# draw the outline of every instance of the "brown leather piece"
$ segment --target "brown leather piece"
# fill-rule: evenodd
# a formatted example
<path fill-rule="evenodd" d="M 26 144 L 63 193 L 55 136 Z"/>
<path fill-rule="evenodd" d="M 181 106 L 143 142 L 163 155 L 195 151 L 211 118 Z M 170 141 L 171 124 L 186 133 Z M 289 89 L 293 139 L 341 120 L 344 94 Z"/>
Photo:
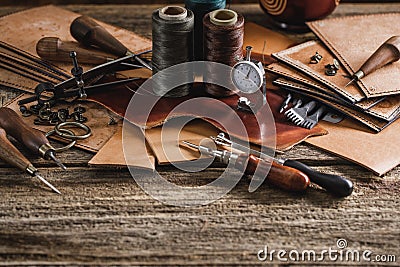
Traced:
<path fill-rule="evenodd" d="M 280 33 L 263 27 L 259 25 L 252 22 L 245 22 L 244 41 L 243 47 L 245 55 L 245 50 L 246 46 L 252 46 L 252 58 L 260 61 L 267 65 L 276 61 L 271 55 L 271 54 L 288 48 L 296 44 L 296 42 L 287 36 Z"/>
<path fill-rule="evenodd" d="M 337 94 L 353 103 L 355 107 L 364 110 L 365 113 L 380 118 L 389 122 L 398 116 L 400 112 L 400 95 L 388 96 L 378 104 L 370 108 L 371 104 L 381 99 L 379 98 L 363 99 L 363 94 L 353 83 L 345 88 L 345 84 L 350 80 L 344 76 L 349 74 L 341 67 L 336 76 L 329 76 L 325 74 L 325 64 L 332 64 L 334 58 L 326 48 L 316 41 L 310 41 L 272 55 L 295 69 L 285 68 L 275 64 L 271 65 L 266 69 L 277 69 L 286 76 L 315 87 L 320 90 L 329 94 Z M 317 52 L 324 57 L 318 64 L 310 64 L 310 57 Z M 315 86 L 315 84 L 321 84 L 324 86 Z M 314 79 L 313 83 L 308 81 Z"/>
<path fill-rule="evenodd" d="M 151 103 L 156 96 L 147 93 L 142 99 L 141 111 L 132 115 L 124 113 L 136 89 L 141 84 L 139 83 L 129 85 L 129 89 L 125 87 L 116 87 L 112 89 L 98 91 L 90 94 L 88 98 L 101 104 L 127 119 L 132 123 L 150 128 L 163 124 L 168 117 L 171 116 L 170 112 L 178 105 L 194 97 L 207 96 L 208 100 L 204 98 L 198 102 L 195 109 L 189 108 L 178 113 L 174 113 L 172 117 L 186 116 L 199 117 L 200 115 L 196 113 L 199 110 L 206 110 L 214 115 L 220 116 L 216 120 L 232 128 L 231 135 L 243 140 L 247 140 L 243 133 L 237 132 L 235 126 L 230 123 L 231 116 L 220 110 L 214 104 L 215 99 L 211 98 L 205 93 L 200 84 L 197 84 L 196 89 L 192 90 L 191 94 L 185 97 L 177 98 L 161 98 L 154 107 L 147 120 L 147 112 L 148 106 L 146 102 Z M 275 119 L 276 133 L 276 146 L 278 150 L 286 150 L 310 136 L 326 134 L 325 130 L 318 126 L 310 130 L 302 128 L 288 122 L 284 116 L 278 113 L 279 108 L 284 98 L 269 90 L 267 98 Z M 230 110 L 235 110 L 241 121 L 244 123 L 250 142 L 259 145 L 266 142 L 271 136 L 268 134 L 270 125 L 258 125 L 256 118 L 253 114 L 237 110 L 238 95 L 228 97 L 218 99 L 232 108 Z M 202 118 L 222 131 L 225 131 L 221 124 L 206 118 Z M 266 112 L 265 107 L 258 110 L 261 114 Z"/>
<path fill-rule="evenodd" d="M 63 108 L 68 108 L 71 114 L 73 111 L 74 107 L 81 106 L 87 110 L 83 115 L 89 120 L 85 124 L 92 130 L 92 136 L 83 140 L 79 140 L 75 146 L 90 152 L 96 152 L 115 134 L 118 129 L 118 125 L 108 125 L 110 120 L 110 116 L 118 120 L 117 116 L 99 104 L 89 101 L 80 101 L 72 104 L 60 104 L 53 108 L 54 111 Z M 37 116 L 33 115 L 29 117 L 22 117 L 23 120 L 29 125 L 36 129 L 47 132 L 55 128 L 53 126 L 44 126 L 34 125 L 34 120 Z M 28 94 L 22 94 L 10 102 L 5 105 L 18 113 L 16 114 L 21 114 L 19 110 L 18 100 L 31 96 Z M 83 134 L 83 131 L 75 128 L 70 129 L 78 134 Z M 58 138 L 50 137 L 65 143 L 65 140 Z"/>
<path fill-rule="evenodd" d="M 110 166 L 117 166 L 124 167 L 128 165 L 124 157 L 129 157 L 130 166 L 139 168 L 155 170 L 155 158 L 153 154 L 143 141 L 143 138 L 139 138 L 139 136 L 144 134 L 140 128 L 133 125 L 127 125 L 124 134 L 125 134 L 124 138 L 129 138 L 130 145 L 131 145 L 135 148 L 123 150 L 122 127 L 118 127 L 117 131 L 93 158 L 89 162 L 88 164 L 94 166 L 101 166 L 105 167 Z"/>
<path fill-rule="evenodd" d="M 2 41 L 10 44 L 29 53 L 37 56 L 36 51 L 36 43 L 43 37 L 47 36 L 54 37 L 58 37 L 63 40 L 68 41 L 74 41 L 69 31 L 69 27 L 72 21 L 81 15 L 58 7 L 49 5 L 30 9 L 5 16 L 0 18 L 0 28 L 2 35 Z M 103 26 L 114 36 L 133 52 L 140 52 L 151 48 L 151 41 L 125 29 L 119 28 L 99 21 L 95 21 Z M 32 80 L 2 69 L 0 70 L 0 84 L 22 90 L 28 92 L 33 92 L 34 89 L 38 82 Z M 55 64 L 69 73 L 72 67 L 72 61 L 71 64 L 59 63 Z M 85 71 L 92 67 L 92 65 L 82 65 Z"/>
<path fill-rule="evenodd" d="M 199 159 L 199 152 L 181 145 L 181 141 L 188 141 L 195 144 L 201 144 L 210 147 L 215 146 L 209 136 L 215 136 L 221 131 L 209 123 L 199 119 L 195 119 L 187 123 L 181 130 L 176 121 L 176 123 L 172 120 L 162 126 L 152 128 L 145 131 L 145 136 L 148 143 L 157 159 L 157 164 L 166 164 L 189 161 Z"/>
<path fill-rule="evenodd" d="M 347 71 L 352 74 L 358 70 L 362 65 L 376 50 L 379 46 L 391 37 L 396 35 L 400 35 L 400 29 L 399 25 L 400 17 L 400 13 L 389 13 L 387 14 L 381 14 L 359 15 L 320 20 L 306 23 L 310 28 L 332 52 L 338 59 Z M 400 60 L 392 64 L 389 64 L 361 79 L 358 84 L 367 98 L 397 94 L 400 94 Z"/>

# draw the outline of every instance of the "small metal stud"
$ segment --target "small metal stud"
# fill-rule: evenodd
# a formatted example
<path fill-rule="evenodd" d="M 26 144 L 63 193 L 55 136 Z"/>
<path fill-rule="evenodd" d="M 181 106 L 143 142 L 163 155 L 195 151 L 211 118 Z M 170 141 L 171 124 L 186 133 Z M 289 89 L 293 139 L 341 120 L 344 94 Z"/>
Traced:
<path fill-rule="evenodd" d="M 316 64 L 320 62 L 323 57 L 324 56 L 320 55 L 317 51 L 315 54 L 316 55 L 313 55 L 310 59 L 310 64 Z"/>

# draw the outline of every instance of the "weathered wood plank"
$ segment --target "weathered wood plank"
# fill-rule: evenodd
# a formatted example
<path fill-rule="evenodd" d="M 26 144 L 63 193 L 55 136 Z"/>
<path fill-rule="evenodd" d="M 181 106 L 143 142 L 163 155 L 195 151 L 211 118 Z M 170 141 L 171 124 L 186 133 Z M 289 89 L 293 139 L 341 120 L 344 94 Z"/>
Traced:
<path fill-rule="evenodd" d="M 396 253 L 400 247 L 398 238 L 400 222 L 398 221 L 400 201 L 396 197 L 400 192 L 399 171 L 381 182 L 355 179 L 356 191 L 350 198 L 338 199 L 316 189 L 311 189 L 305 194 L 287 193 L 264 185 L 256 193 L 249 193 L 247 189 L 248 183 L 244 180 L 227 196 L 205 207 L 185 208 L 166 206 L 152 199 L 137 186 L 126 170 L 121 171 L 89 168 L 75 168 L 65 174 L 60 171 L 50 172 L 46 175 L 64 194 L 59 196 L 33 186 L 29 181 L 12 172 L 7 175 L 0 175 L 2 202 L 0 206 L 0 259 L 19 264 L 22 257 L 35 265 L 45 260 L 78 264 L 93 261 L 99 263 L 140 263 L 152 265 L 182 264 L 192 260 L 194 264 L 214 263 L 224 265 L 231 263 L 258 264 L 256 253 L 266 245 L 275 249 L 318 249 L 334 247 L 337 238 L 346 238 L 351 248 L 369 249 L 377 253 Z M 183 178 L 198 181 L 204 179 L 208 181 L 220 175 L 220 169 L 211 169 L 203 173 L 178 176 L 165 167 L 161 174 L 178 183 L 184 183 Z M 356 173 L 363 175 L 363 171 L 346 165 L 339 166 L 343 174 L 350 176 Z M 332 171 L 332 168 L 319 168 L 323 171 Z"/>

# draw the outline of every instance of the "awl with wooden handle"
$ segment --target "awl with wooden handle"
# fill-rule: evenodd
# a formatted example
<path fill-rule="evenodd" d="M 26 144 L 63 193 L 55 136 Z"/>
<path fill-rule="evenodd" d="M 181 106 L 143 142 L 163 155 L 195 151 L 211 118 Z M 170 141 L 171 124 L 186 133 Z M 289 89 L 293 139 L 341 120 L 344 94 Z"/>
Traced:
<path fill-rule="evenodd" d="M 130 50 L 118 40 L 107 31 L 107 30 L 92 19 L 86 16 L 80 16 L 73 21 L 70 26 L 70 32 L 73 37 L 79 42 L 86 46 L 92 47 L 96 47 L 101 49 L 105 52 L 110 53 L 118 57 L 122 57 L 126 56 L 131 55 L 141 64 L 152 71 L 152 67 Z"/>
<path fill-rule="evenodd" d="M 345 87 L 349 86 L 353 82 L 361 79 L 369 74 L 386 65 L 398 61 L 400 58 L 400 36 L 394 36 L 390 38 L 377 49 L 366 61 L 360 68 L 360 69 L 353 74 L 351 80 L 347 83 Z"/>
<path fill-rule="evenodd" d="M 16 148 L 7 138 L 5 130 L 0 128 L 0 158 L 4 161 L 10 164 L 27 173 L 33 177 L 37 177 L 54 191 L 59 194 L 61 194 L 59 190 L 58 190 L 51 184 L 41 176 L 38 173 L 38 171 L 24 155 L 18 150 Z"/>
<path fill-rule="evenodd" d="M 307 175 L 293 168 L 280 165 L 274 162 L 270 163 L 263 160 L 253 155 L 241 154 L 237 154 L 230 152 L 227 150 L 216 150 L 200 145 L 198 146 L 192 143 L 184 141 L 182 143 L 197 150 L 203 154 L 213 156 L 220 160 L 222 163 L 228 164 L 230 160 L 235 159 L 235 168 L 245 172 L 245 174 L 250 175 L 258 174 L 265 175 L 266 181 L 282 189 L 289 191 L 304 191 L 309 185 L 310 181 Z M 257 167 L 259 171 L 256 172 Z"/>
<path fill-rule="evenodd" d="M 64 41 L 57 37 L 42 37 L 36 45 L 36 51 L 38 55 L 42 58 L 50 61 L 65 62 L 71 63 L 70 52 L 72 51 L 76 52 L 79 57 L 79 63 L 90 64 L 102 64 L 114 60 L 115 56 L 101 51 L 89 49 L 81 46 L 77 42 L 71 41 Z"/>
<path fill-rule="evenodd" d="M 0 128 L 3 128 L 7 134 L 11 136 L 26 146 L 29 150 L 38 155 L 46 159 L 51 159 L 57 163 L 62 169 L 66 170 L 66 168 L 55 155 L 55 150 L 50 144 L 48 140 L 42 132 L 31 127 L 23 122 L 22 118 L 13 110 L 7 107 L 0 107 Z"/>

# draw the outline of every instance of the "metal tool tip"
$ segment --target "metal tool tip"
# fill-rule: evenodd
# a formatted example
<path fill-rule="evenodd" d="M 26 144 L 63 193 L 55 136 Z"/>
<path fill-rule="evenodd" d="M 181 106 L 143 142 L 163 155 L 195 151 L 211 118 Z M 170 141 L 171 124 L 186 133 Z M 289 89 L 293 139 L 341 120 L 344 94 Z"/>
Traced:
<path fill-rule="evenodd" d="M 66 166 L 55 156 L 53 152 L 49 153 L 50 158 L 63 170 L 67 170 Z"/>
<path fill-rule="evenodd" d="M 48 181 L 38 174 L 35 174 L 35 178 L 36 177 L 42 181 L 44 183 L 55 192 L 59 194 L 61 194 L 61 192 L 57 189 L 50 183 Z"/>
<path fill-rule="evenodd" d="M 198 146 L 194 144 L 187 141 L 182 141 L 182 143 L 190 147 L 195 148 L 196 148 L 197 150 Z"/>
<path fill-rule="evenodd" d="M 353 79 L 350 80 L 345 86 L 345 88 L 355 81 L 354 77 Z"/>

